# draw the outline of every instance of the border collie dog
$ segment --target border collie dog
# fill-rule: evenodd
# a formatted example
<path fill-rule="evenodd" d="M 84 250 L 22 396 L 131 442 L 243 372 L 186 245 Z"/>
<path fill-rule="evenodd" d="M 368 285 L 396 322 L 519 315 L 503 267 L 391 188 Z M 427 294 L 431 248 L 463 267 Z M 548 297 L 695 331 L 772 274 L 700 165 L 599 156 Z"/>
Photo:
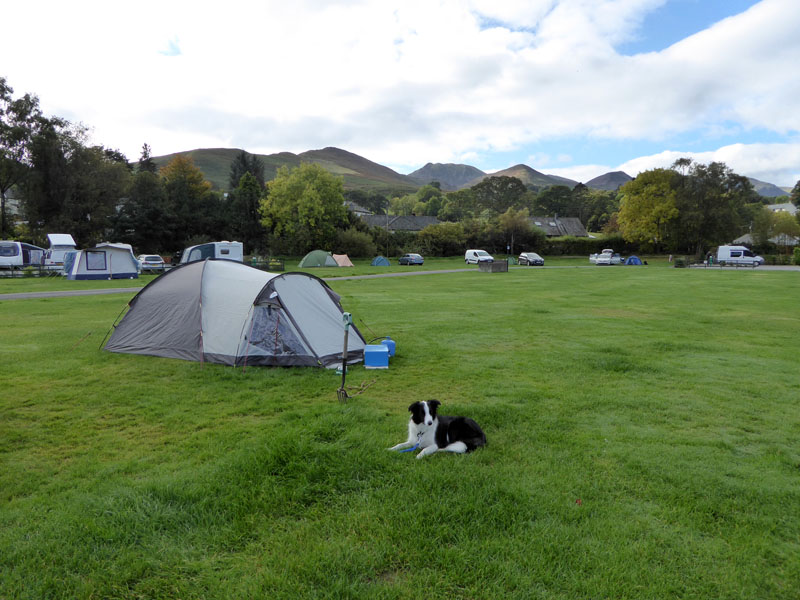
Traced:
<path fill-rule="evenodd" d="M 415 402 L 409 408 L 411 415 L 408 425 L 408 437 L 407 441 L 394 446 L 388 450 L 401 450 L 418 446 L 422 451 L 417 455 L 418 459 L 441 450 L 450 452 L 463 453 L 471 451 L 486 444 L 486 436 L 477 423 L 468 417 L 437 415 L 437 408 L 441 403 L 437 400 Z"/>

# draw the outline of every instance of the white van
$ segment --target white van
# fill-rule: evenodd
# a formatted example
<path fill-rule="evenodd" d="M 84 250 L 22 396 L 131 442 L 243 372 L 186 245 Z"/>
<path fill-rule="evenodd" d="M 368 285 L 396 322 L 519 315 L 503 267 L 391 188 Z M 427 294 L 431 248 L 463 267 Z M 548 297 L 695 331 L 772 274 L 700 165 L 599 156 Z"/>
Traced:
<path fill-rule="evenodd" d="M 465 256 L 465 260 L 466 264 L 477 264 L 481 262 L 493 262 L 494 258 L 490 254 L 483 250 L 475 249 L 471 249 L 466 251 Z"/>
<path fill-rule="evenodd" d="M 746 246 L 739 246 L 732 245 L 728 246 L 719 246 L 716 259 L 719 265 L 724 265 L 729 264 L 738 265 L 759 266 L 764 264 L 764 259 L 760 256 L 754 255 Z"/>
<path fill-rule="evenodd" d="M 189 247 L 185 249 L 181 255 L 180 263 L 183 264 L 211 258 L 224 259 L 243 262 L 243 244 L 239 242 L 220 241 L 222 242 L 212 242 Z"/>

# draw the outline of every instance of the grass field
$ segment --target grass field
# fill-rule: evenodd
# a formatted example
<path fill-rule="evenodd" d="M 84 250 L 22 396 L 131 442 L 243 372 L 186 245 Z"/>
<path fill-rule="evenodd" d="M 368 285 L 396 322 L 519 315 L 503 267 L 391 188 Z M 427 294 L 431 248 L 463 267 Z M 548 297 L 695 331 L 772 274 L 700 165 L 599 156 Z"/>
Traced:
<path fill-rule="evenodd" d="M 352 368 L 347 381 L 355 397 L 343 405 L 335 399 L 340 380 L 333 372 L 313 369 L 239 369 L 99 351 L 99 343 L 132 294 L 0 302 L 0 598 L 774 598 L 797 599 L 800 588 L 800 384 L 796 363 L 800 354 L 799 273 L 670 269 L 655 266 L 642 268 L 514 269 L 507 274 L 461 273 L 330 282 L 366 338 L 391 334 L 399 349 L 387 372 Z M 405 439 L 409 403 L 428 398 L 441 399 L 443 414 L 467 414 L 484 426 L 489 446 L 469 455 L 436 454 L 423 460 L 384 449 Z M 0 293 L 23 291 L 17 282 L 1 281 Z"/>

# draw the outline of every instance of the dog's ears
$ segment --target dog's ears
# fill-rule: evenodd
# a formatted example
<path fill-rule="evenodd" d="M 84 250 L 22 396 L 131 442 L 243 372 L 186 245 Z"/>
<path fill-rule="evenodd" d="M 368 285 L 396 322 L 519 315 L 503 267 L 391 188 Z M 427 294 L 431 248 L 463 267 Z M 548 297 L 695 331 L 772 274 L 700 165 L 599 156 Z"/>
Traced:
<path fill-rule="evenodd" d="M 410 405 L 408 408 L 409 412 L 413 412 L 415 408 L 416 407 L 421 403 L 418 401 Z"/>
<path fill-rule="evenodd" d="M 437 407 L 441 405 L 441 402 L 437 400 L 433 399 L 435 400 L 429 400 L 428 403 L 429 406 Z"/>

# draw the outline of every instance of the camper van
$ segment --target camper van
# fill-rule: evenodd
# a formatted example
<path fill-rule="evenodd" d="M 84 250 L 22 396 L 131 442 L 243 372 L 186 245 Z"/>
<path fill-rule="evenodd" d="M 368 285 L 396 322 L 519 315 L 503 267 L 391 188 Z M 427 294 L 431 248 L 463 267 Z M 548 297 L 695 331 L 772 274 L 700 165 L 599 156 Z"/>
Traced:
<path fill-rule="evenodd" d="M 41 266 L 45 253 L 44 249 L 33 245 L 22 242 L 8 240 L 10 241 L 0 241 L 0 269 L 21 269 L 30 266 Z"/>
<path fill-rule="evenodd" d="M 209 258 L 224 259 L 243 262 L 243 244 L 239 242 L 220 241 L 222 242 L 212 242 L 189 247 L 184 250 L 181 256 L 181 264 L 203 260 Z"/>
<path fill-rule="evenodd" d="M 76 243 L 70 234 L 51 233 L 47 235 L 49 243 L 49 248 L 45 254 L 44 263 L 45 267 L 49 269 L 59 270 L 63 267 L 65 254 L 76 249 Z"/>
<path fill-rule="evenodd" d="M 759 266 L 764 264 L 764 259 L 760 256 L 754 255 L 747 247 L 743 246 L 729 245 L 731 246 L 719 246 L 716 259 L 719 265 L 736 265 Z"/>

